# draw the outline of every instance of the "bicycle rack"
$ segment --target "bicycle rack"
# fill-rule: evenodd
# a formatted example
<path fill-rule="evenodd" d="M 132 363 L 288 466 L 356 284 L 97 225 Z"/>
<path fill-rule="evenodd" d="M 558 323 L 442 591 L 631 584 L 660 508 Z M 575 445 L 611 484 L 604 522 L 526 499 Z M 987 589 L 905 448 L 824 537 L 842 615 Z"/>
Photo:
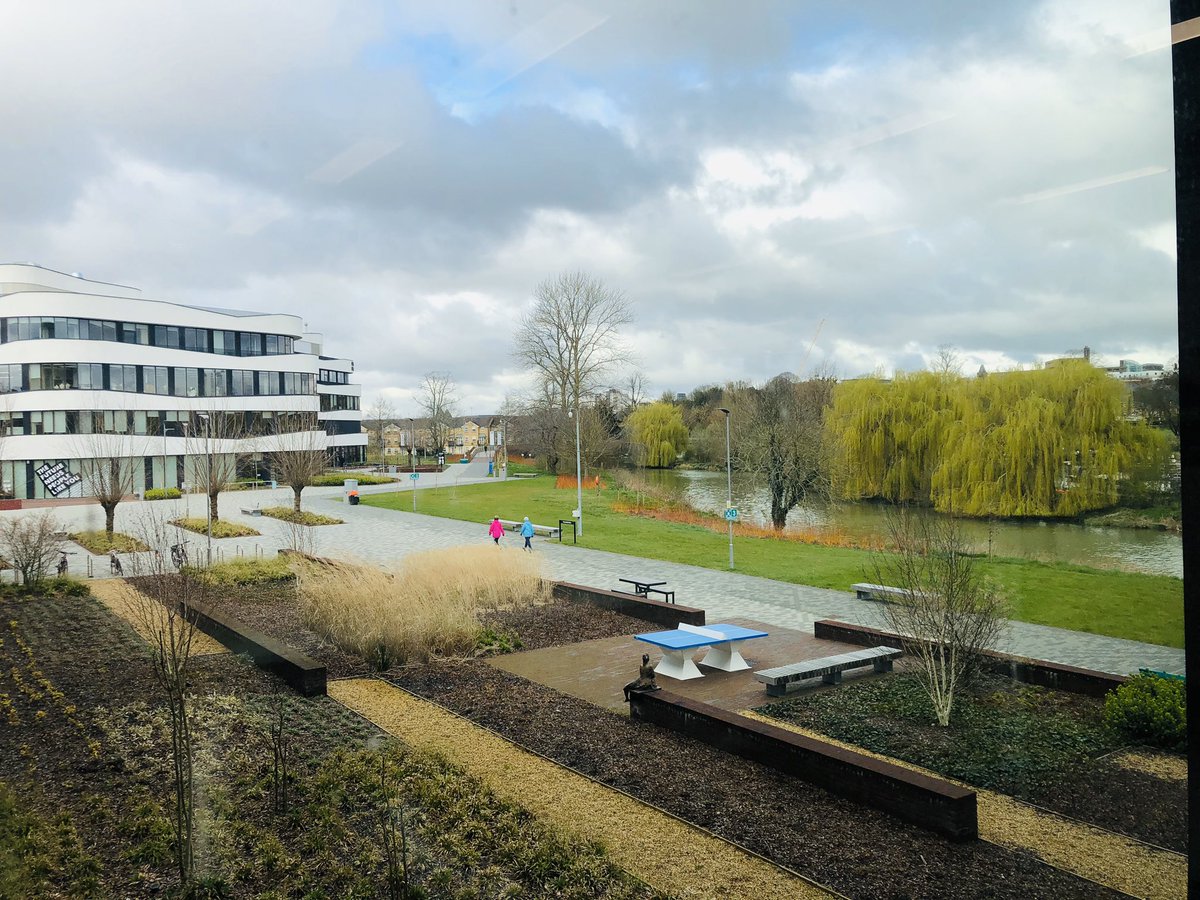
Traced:
<path fill-rule="evenodd" d="M 86 572 L 89 579 L 94 577 L 93 558 L 89 555 L 86 560 Z"/>

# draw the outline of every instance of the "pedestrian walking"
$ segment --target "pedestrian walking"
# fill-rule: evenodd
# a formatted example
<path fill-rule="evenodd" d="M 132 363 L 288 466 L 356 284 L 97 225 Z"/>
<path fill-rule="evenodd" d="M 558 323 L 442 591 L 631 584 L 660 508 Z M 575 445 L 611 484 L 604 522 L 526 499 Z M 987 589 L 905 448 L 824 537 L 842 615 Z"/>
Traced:
<path fill-rule="evenodd" d="M 489 527 L 488 532 L 498 547 L 500 539 L 504 532 L 504 528 L 498 516 L 494 518 Z"/>
<path fill-rule="evenodd" d="M 532 552 L 531 539 L 534 534 L 534 529 L 528 517 L 525 516 L 520 530 L 520 534 L 524 539 L 524 544 L 523 549 Z"/>

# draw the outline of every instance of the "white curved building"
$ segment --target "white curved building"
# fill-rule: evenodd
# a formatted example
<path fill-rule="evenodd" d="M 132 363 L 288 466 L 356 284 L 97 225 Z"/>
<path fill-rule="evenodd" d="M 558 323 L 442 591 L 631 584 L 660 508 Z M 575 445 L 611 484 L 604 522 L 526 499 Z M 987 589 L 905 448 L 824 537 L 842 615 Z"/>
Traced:
<path fill-rule="evenodd" d="M 133 468 L 132 491 L 181 486 L 194 470 L 198 437 L 213 437 L 208 447 L 254 461 L 285 445 L 279 434 L 294 433 L 318 416 L 334 465 L 356 464 L 364 460 L 366 437 L 361 433 L 360 388 L 350 382 L 353 362 L 322 355 L 321 335 L 305 333 L 300 317 L 194 306 L 142 297 L 139 289 L 91 281 L 28 264 L 0 264 L 0 472 L 5 496 L 25 501 L 89 495 L 86 473 L 89 459 L 128 458 Z M 237 440 L 221 446 L 224 423 Z"/>

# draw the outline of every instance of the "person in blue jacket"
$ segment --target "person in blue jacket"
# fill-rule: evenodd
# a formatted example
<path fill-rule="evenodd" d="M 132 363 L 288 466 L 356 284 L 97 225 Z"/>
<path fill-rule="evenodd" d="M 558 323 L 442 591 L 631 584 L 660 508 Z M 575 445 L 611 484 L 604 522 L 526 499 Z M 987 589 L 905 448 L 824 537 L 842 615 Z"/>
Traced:
<path fill-rule="evenodd" d="M 524 539 L 524 545 L 523 549 L 532 552 L 531 539 L 534 534 L 534 529 L 528 517 L 526 515 L 520 530 L 520 534 Z"/>

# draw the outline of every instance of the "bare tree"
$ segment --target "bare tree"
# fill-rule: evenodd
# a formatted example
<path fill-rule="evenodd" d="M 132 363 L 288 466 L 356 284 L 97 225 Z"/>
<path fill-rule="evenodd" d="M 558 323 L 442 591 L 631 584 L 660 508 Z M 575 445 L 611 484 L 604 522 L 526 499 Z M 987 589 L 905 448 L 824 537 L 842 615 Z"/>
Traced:
<path fill-rule="evenodd" d="M 937 351 L 931 364 L 931 371 L 945 377 L 960 376 L 963 363 L 962 357 L 951 344 L 942 344 L 937 347 Z"/>
<path fill-rule="evenodd" d="M 604 376 L 628 356 L 620 339 L 620 329 L 633 321 L 631 306 L 623 294 L 604 285 L 602 281 L 582 272 L 571 272 L 547 279 L 536 287 L 534 306 L 523 316 L 515 338 L 514 356 L 539 375 L 539 380 L 547 385 L 560 410 L 576 409 L 583 395 L 596 391 Z"/>
<path fill-rule="evenodd" d="M 811 499 L 827 500 L 830 495 L 829 463 L 823 428 L 824 410 L 831 402 L 834 380 L 831 376 L 820 374 L 805 382 L 786 374 L 775 377 L 760 389 L 743 386 L 730 386 L 726 392 L 728 405 L 733 411 L 734 463 L 739 469 L 760 474 L 766 478 L 771 504 L 771 523 L 776 530 L 783 530 L 789 512 L 798 505 Z"/>
<path fill-rule="evenodd" d="M 648 396 L 645 376 L 640 370 L 636 369 L 627 375 L 620 388 L 624 401 L 625 408 L 621 411 L 623 416 L 631 412 L 646 401 Z"/>
<path fill-rule="evenodd" d="M 430 437 L 434 452 L 444 449 L 454 425 L 454 418 L 456 414 L 456 386 L 452 376 L 445 372 L 429 372 L 424 375 L 421 387 L 420 405 L 426 416 Z"/>
<path fill-rule="evenodd" d="M 84 494 L 94 497 L 105 513 L 105 531 L 111 541 L 114 531 L 116 510 L 120 502 L 133 494 L 139 483 L 139 475 L 143 469 L 145 439 L 130 434 L 128 411 L 123 410 L 94 412 L 91 423 L 92 432 L 78 435 L 74 441 L 77 445 Z"/>
<path fill-rule="evenodd" d="M 242 461 L 249 455 L 246 440 L 248 434 L 243 412 L 225 412 L 214 409 L 209 411 L 196 413 L 188 425 L 185 440 L 185 450 L 189 457 L 193 472 L 192 479 L 208 497 L 210 515 L 213 522 L 219 521 L 218 500 L 220 493 L 236 482 Z"/>
<path fill-rule="evenodd" d="M 23 582 L 27 584 L 35 584 L 47 576 L 62 550 L 63 544 L 61 525 L 48 509 L 40 513 L 0 520 L 0 542 L 5 556 Z"/>
<path fill-rule="evenodd" d="M 882 615 L 889 628 L 901 636 L 906 653 L 918 661 L 917 675 L 930 698 L 939 725 L 948 726 L 956 693 L 976 670 L 981 651 L 994 644 L 1007 624 L 1007 606 L 999 593 L 979 574 L 959 522 L 951 517 L 917 516 L 905 509 L 889 514 L 887 528 L 893 552 L 875 559 L 875 582 L 902 588 L 904 594 L 883 605 Z"/>
<path fill-rule="evenodd" d="M 272 476 L 275 480 L 292 488 L 294 495 L 294 512 L 301 512 L 301 492 L 325 471 L 329 464 L 328 438 L 315 413 L 305 413 L 285 419 L 288 430 L 280 430 L 286 426 L 280 424 L 274 434 L 269 437 L 268 446 Z"/>
<path fill-rule="evenodd" d="M 166 564 L 168 546 L 182 540 L 179 530 L 157 515 L 143 519 L 139 537 L 158 552 L 134 558 L 134 574 L 139 576 L 136 589 L 127 583 L 127 598 L 141 631 L 150 641 L 152 672 L 167 706 L 171 736 L 174 847 L 180 883 L 185 886 L 192 881 L 195 867 L 194 850 L 194 792 L 193 769 L 194 746 L 191 725 L 189 684 L 192 647 L 196 629 L 194 604 L 203 602 L 207 592 L 207 583 L 186 567 L 177 574 Z"/>
<path fill-rule="evenodd" d="M 396 410 L 394 404 L 382 395 L 378 395 L 367 410 L 365 419 L 369 424 L 369 435 L 374 438 L 380 457 L 380 463 L 384 461 L 384 428 L 396 418 Z"/>

